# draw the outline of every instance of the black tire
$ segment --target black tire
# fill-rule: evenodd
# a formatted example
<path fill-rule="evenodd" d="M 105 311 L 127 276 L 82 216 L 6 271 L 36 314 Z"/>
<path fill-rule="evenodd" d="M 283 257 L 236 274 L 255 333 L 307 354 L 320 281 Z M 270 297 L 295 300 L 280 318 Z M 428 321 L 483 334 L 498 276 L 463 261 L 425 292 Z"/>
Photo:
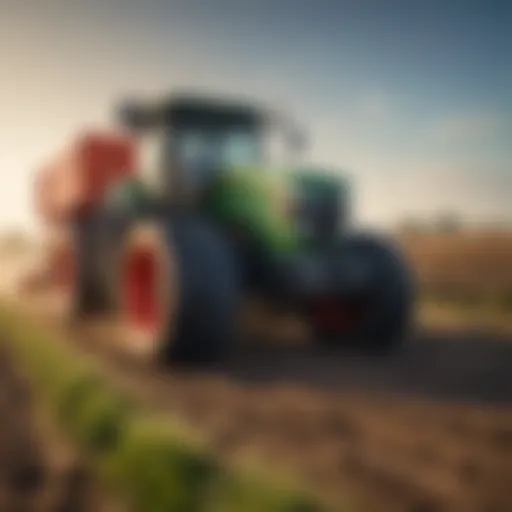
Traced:
<path fill-rule="evenodd" d="M 415 292 L 414 280 L 411 268 L 399 249 L 390 241 L 375 235 L 357 234 L 349 237 L 340 244 L 339 251 L 344 251 L 344 255 L 340 260 L 350 257 L 363 259 L 369 271 L 369 276 L 367 284 L 362 292 L 364 307 L 361 319 L 356 328 L 349 334 L 349 338 L 359 347 L 378 352 L 387 352 L 392 351 L 400 347 L 408 336 L 414 326 Z M 341 340 L 337 337 L 324 332 L 314 326 L 319 342 L 328 345 L 339 345 Z"/>
<path fill-rule="evenodd" d="M 71 305 L 69 310 L 70 320 L 81 319 L 103 312 L 106 307 L 104 288 L 101 281 L 100 257 L 98 250 L 96 220 L 91 214 L 76 220 L 73 227 L 72 235 L 74 266 L 74 281 L 72 285 Z"/>
<path fill-rule="evenodd" d="M 185 215 L 174 215 L 165 223 L 165 234 L 177 270 L 176 274 L 178 295 L 177 308 L 172 324 L 168 326 L 161 344 L 161 357 L 165 363 L 212 363 L 223 359 L 228 356 L 235 341 L 237 329 L 240 285 L 232 248 L 220 231 L 203 219 Z"/>
<path fill-rule="evenodd" d="M 113 290 L 113 277 L 118 254 L 124 234 L 132 219 L 126 215 L 120 215 L 98 208 L 76 220 L 73 230 L 73 237 L 76 274 L 70 312 L 71 319 L 84 318 L 111 313 L 116 310 L 116 299 Z"/>

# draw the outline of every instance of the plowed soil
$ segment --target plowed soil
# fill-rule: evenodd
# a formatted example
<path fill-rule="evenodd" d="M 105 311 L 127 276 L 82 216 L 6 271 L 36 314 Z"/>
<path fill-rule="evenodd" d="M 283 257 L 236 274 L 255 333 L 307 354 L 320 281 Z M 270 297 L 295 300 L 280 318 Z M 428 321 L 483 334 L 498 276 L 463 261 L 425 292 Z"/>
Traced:
<path fill-rule="evenodd" d="M 208 434 L 217 450 L 223 457 L 237 461 L 249 458 L 272 470 L 296 473 L 306 482 L 329 495 L 352 496 L 369 512 L 456 512 L 512 512 L 512 342 L 473 335 L 419 335 L 402 354 L 390 357 L 372 357 L 347 351 L 323 352 L 314 347 L 267 346 L 243 347 L 230 363 L 209 372 L 159 368 L 113 349 L 112 339 L 99 329 L 88 326 L 73 330 L 68 339 L 97 360 L 119 386 L 152 408 L 175 413 Z"/>
<path fill-rule="evenodd" d="M 341 496 L 353 496 L 370 512 L 512 512 L 512 341 L 482 333 L 444 332 L 420 333 L 409 341 L 403 352 L 389 357 L 373 357 L 348 351 L 324 352 L 313 345 L 242 347 L 230 363 L 207 372 L 160 368 L 138 360 L 115 348 L 112 334 L 88 325 L 67 332 L 67 341 L 97 360 L 99 366 L 122 388 L 151 408 L 173 412 L 208 434 L 218 452 L 230 460 L 259 459 L 264 467 L 295 472 L 307 483 L 326 493 Z M 62 326 L 51 319 L 46 319 L 53 328 L 63 330 Z"/>

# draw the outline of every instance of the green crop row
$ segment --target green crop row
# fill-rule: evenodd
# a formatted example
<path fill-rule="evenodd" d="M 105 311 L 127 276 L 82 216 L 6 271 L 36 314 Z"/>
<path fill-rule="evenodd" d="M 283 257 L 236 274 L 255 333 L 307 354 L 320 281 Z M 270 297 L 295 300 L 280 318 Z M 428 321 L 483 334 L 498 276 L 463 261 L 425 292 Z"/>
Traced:
<path fill-rule="evenodd" d="M 43 400 L 47 403 L 63 431 L 89 453 L 96 463 L 100 474 L 110 486 L 114 485 L 128 500 L 133 512 L 301 512 L 339 510 L 340 508 L 326 505 L 316 496 L 293 485 L 280 485 L 273 479 L 267 480 L 254 474 L 227 467 L 213 455 L 205 439 L 168 417 L 155 417 L 113 389 L 112 385 L 96 370 L 94 365 L 61 340 L 57 342 L 56 333 L 43 329 L 12 307 L 3 305 L 0 309 L 0 341 L 7 345 L 19 366 L 24 370 Z"/>

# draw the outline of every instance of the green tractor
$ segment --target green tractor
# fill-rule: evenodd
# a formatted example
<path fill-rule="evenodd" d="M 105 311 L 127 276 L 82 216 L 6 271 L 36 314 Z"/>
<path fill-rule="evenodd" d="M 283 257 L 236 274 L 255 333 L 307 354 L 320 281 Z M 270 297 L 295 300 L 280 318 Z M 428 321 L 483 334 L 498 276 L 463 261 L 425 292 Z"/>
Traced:
<path fill-rule="evenodd" d="M 197 363 L 218 361 L 228 356 L 236 340 L 240 306 L 247 298 L 260 298 L 276 310 L 302 316 L 310 326 L 317 342 L 335 347 L 350 341 L 379 352 L 397 348 L 406 336 L 412 320 L 414 292 L 410 270 L 395 245 L 380 236 L 355 232 L 350 226 L 350 201 L 347 178 L 340 172 L 297 165 L 292 160 L 305 143 L 301 133 L 290 122 L 273 112 L 253 105 L 191 96 L 175 96 L 153 105 L 129 103 L 120 108 L 121 124 L 135 137 L 142 152 L 151 159 L 136 175 L 115 182 L 106 192 L 90 224 L 97 227 L 82 231 L 81 243 L 79 268 L 96 268 L 95 272 L 86 271 L 77 292 L 77 310 L 81 315 L 92 309 L 112 310 L 130 335 L 153 348 L 164 360 Z M 279 139 L 288 153 L 288 164 L 273 165 L 271 147 Z"/>

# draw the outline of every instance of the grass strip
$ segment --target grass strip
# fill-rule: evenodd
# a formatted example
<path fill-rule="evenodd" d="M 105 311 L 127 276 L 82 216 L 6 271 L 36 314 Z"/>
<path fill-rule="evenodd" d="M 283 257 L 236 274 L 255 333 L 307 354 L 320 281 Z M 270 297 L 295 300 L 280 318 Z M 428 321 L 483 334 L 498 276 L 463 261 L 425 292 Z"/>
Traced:
<path fill-rule="evenodd" d="M 116 487 L 128 500 L 134 512 L 328 512 L 354 510 L 351 506 L 334 506 L 325 502 L 312 492 L 301 489 L 299 485 L 278 482 L 276 478 L 266 479 L 248 470 L 228 468 L 214 456 L 206 441 L 197 433 L 168 416 L 154 416 L 139 407 L 126 396 L 119 393 L 95 368 L 94 364 L 62 340 L 55 339 L 59 334 L 40 327 L 14 306 L 0 303 L 0 341 L 6 345 L 52 412 L 63 431 L 93 458 L 107 485 Z"/>

